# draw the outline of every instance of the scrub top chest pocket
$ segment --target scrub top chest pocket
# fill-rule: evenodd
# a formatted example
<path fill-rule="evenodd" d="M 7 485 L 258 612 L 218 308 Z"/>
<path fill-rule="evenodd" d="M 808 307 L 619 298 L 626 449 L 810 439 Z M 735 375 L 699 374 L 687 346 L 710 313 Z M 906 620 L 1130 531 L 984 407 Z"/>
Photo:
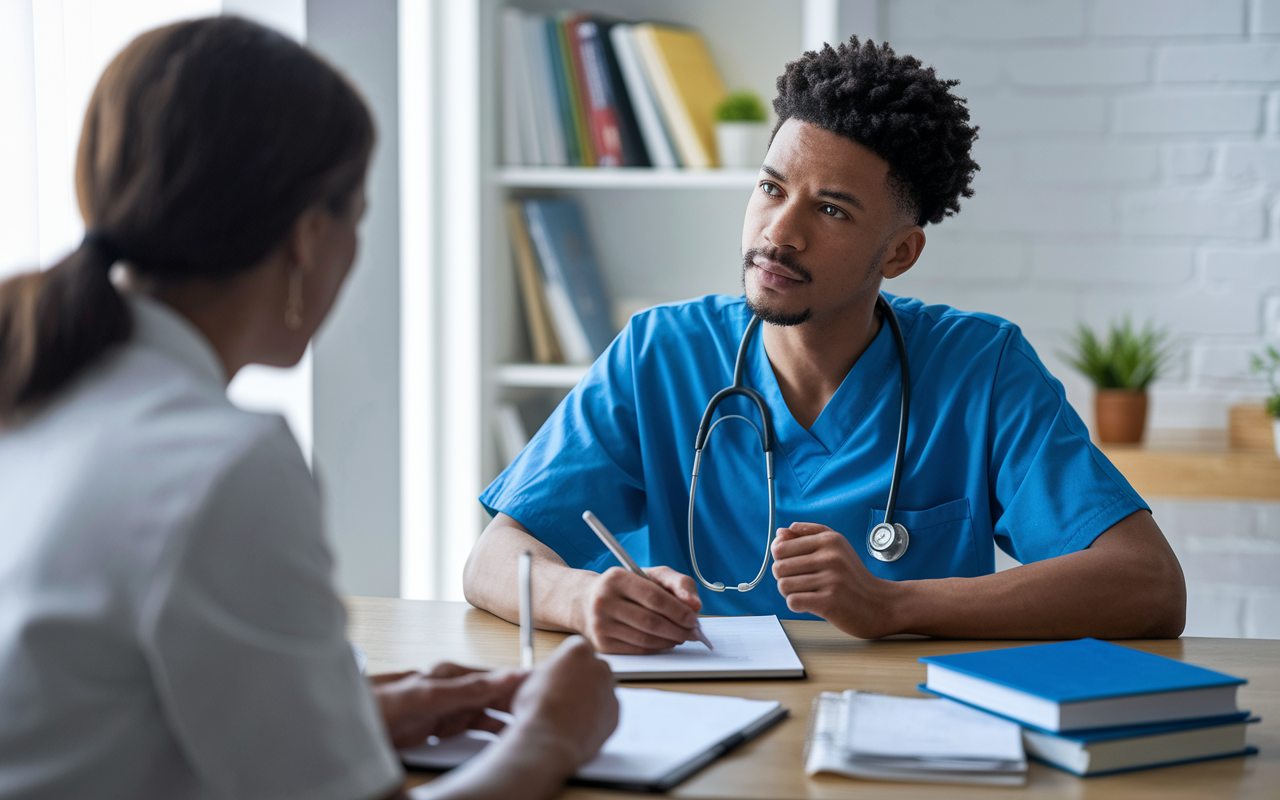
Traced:
<path fill-rule="evenodd" d="M 895 509 L 894 521 L 906 527 L 910 536 L 910 545 L 900 559 L 892 562 L 879 561 L 867 554 L 865 544 L 871 529 L 884 520 L 885 509 L 869 510 L 864 529 L 849 532 L 849 537 L 870 571 L 878 577 L 893 580 L 909 580 L 954 577 L 973 577 L 981 574 L 969 504 L 965 497 L 922 510 Z"/>

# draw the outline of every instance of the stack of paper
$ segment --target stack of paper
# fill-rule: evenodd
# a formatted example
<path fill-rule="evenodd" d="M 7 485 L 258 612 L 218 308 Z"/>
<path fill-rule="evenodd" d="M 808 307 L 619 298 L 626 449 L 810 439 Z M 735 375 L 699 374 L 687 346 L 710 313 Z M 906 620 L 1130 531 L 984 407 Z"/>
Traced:
<path fill-rule="evenodd" d="M 841 695 L 825 692 L 815 700 L 806 757 L 806 773 L 831 772 L 860 778 L 997 785 L 1020 785 L 1025 781 L 1026 763 L 1019 725 L 947 700 L 912 699 L 849 691 Z"/>

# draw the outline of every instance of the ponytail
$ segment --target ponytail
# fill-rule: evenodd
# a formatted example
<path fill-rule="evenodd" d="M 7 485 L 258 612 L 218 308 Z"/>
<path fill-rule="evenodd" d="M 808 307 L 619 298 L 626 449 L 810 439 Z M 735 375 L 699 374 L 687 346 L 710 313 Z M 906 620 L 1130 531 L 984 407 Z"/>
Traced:
<path fill-rule="evenodd" d="M 123 257 L 132 275 L 158 286 L 177 286 L 193 280 L 220 281 L 255 267 L 273 252 L 304 211 L 323 203 L 334 209 L 351 199 L 364 179 L 375 137 L 372 117 L 358 93 L 335 69 L 297 43 L 260 25 L 231 15 L 180 22 L 142 34 L 122 50 L 106 68 L 89 100 L 77 152 L 76 187 L 81 213 L 90 232 L 76 251 L 48 271 L 23 274 L 0 285 L 0 429 L 26 418 L 110 348 L 131 338 L 133 322 L 129 307 L 107 277 L 112 266 Z"/>
<path fill-rule="evenodd" d="M 132 318 L 128 305 L 109 280 L 109 271 L 118 255 L 100 235 L 89 234 L 78 249 L 48 271 L 25 273 L 0 283 L 0 428 L 11 426 L 60 389 L 111 346 L 128 340 L 132 332 Z"/>

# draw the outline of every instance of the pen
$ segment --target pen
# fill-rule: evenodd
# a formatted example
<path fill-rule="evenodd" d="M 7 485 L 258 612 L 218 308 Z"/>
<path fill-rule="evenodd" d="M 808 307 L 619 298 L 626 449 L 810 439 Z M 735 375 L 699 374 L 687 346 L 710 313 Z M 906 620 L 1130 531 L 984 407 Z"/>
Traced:
<path fill-rule="evenodd" d="M 591 511 L 583 511 L 582 519 L 588 524 L 598 537 L 625 568 L 645 579 L 658 583 L 640 568 L 612 534 L 604 525 Z M 714 647 L 704 632 L 699 622 L 695 622 L 695 634 L 698 640 L 713 651 Z"/>
<path fill-rule="evenodd" d="M 531 552 L 522 552 L 518 559 L 519 607 L 520 640 L 521 646 L 520 664 L 523 669 L 532 669 L 534 657 L 531 582 Z"/>

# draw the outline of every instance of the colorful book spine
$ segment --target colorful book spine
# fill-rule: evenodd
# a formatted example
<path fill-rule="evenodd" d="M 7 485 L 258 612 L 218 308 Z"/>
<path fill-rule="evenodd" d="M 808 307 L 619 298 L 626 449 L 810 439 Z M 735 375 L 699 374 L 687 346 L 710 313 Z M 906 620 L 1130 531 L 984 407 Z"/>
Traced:
<path fill-rule="evenodd" d="M 584 94 L 584 86 L 582 69 L 572 29 L 576 23 L 582 19 L 583 15 L 564 11 L 556 19 L 556 31 L 561 52 L 561 61 L 564 71 L 564 79 L 573 119 L 573 130 L 577 144 L 582 166 L 592 167 L 597 166 L 596 155 L 592 146 Z"/>
<path fill-rule="evenodd" d="M 634 43 L 633 24 L 616 24 L 609 30 L 609 37 L 615 53 L 619 69 L 635 114 L 636 122 L 652 166 L 662 168 L 671 168 L 680 166 Z"/>
<path fill-rule="evenodd" d="M 600 42 L 601 38 L 600 27 L 594 20 L 587 19 L 574 23 L 572 31 L 574 36 L 584 91 L 583 95 L 598 167 L 623 166 L 625 162 L 618 114 L 605 59 Z"/>
<path fill-rule="evenodd" d="M 549 69 L 556 97 L 557 110 L 559 114 L 561 131 L 566 153 L 566 163 L 570 166 L 586 166 L 579 142 L 573 104 L 573 90 L 566 67 L 563 49 L 561 45 L 560 23 L 554 18 L 542 18 Z"/>

